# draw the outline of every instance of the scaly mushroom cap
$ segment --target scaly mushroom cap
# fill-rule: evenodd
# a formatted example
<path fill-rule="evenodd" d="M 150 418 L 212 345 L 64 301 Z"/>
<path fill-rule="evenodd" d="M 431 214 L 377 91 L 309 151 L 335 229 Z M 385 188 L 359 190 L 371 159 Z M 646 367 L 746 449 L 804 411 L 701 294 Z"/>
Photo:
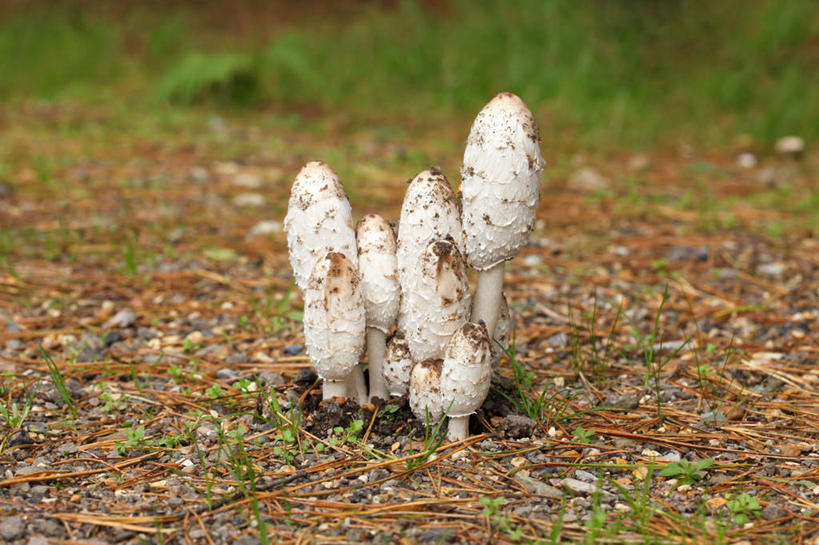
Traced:
<path fill-rule="evenodd" d="M 442 363 L 441 359 L 429 359 L 418 363 L 412 369 L 409 390 L 409 401 L 411 409 L 417 418 L 426 423 L 428 418 L 428 424 L 437 423 L 445 413 L 440 390 Z"/>
<path fill-rule="evenodd" d="M 534 225 L 539 196 L 539 178 L 545 163 L 541 156 L 539 131 L 532 114 L 521 99 L 512 93 L 501 93 L 495 97 L 480 111 L 473 124 L 467 141 L 461 173 L 461 189 L 463 201 L 463 223 L 467 256 L 472 266 L 479 270 L 486 270 L 501 262 L 513 258 L 525 243 Z"/>
<path fill-rule="evenodd" d="M 463 232 L 459 205 L 448 181 L 439 168 L 433 167 L 423 171 L 410 181 L 402 205 L 398 227 L 397 246 L 397 261 L 399 280 L 402 290 L 402 297 L 420 255 L 432 241 L 451 238 L 462 253 L 464 249 Z M 407 312 L 406 301 L 402 299 L 399 314 L 399 329 L 403 330 L 403 326 Z"/>
<path fill-rule="evenodd" d="M 466 273 L 466 265 L 456 245 L 449 240 L 439 240 L 429 244 L 419 256 L 414 272 L 409 278 L 404 294 L 407 305 L 407 312 L 403 331 L 407 340 L 414 361 L 442 358 L 447 344 L 455 331 L 468 321 L 471 309 L 470 289 Z"/>
<path fill-rule="evenodd" d="M 344 381 L 358 363 L 365 345 L 365 309 L 356 268 L 345 255 L 337 252 L 330 252 L 316 262 L 305 291 L 304 328 L 305 342 L 308 354 L 318 375 L 326 381 Z"/>
<path fill-rule="evenodd" d="M 356 226 L 356 235 L 358 250 L 359 268 L 367 315 L 367 326 L 376 328 L 386 334 L 397 319 L 400 297 L 400 289 L 397 276 L 396 241 L 392 228 L 384 218 L 375 214 L 370 214 L 363 217 Z"/>
<path fill-rule="evenodd" d="M 446 349 L 441 372 L 441 396 L 444 407 L 449 407 L 449 417 L 460 417 L 472 414 L 481 406 L 489 391 L 491 375 L 491 350 L 488 335 L 483 325 L 470 322 L 463 325 L 452 337 Z"/>
<path fill-rule="evenodd" d="M 413 362 L 409 348 L 409 344 L 399 331 L 389 340 L 387 347 L 383 370 L 384 376 L 390 395 L 400 396 L 408 393 L 411 372 L 413 367 Z"/>
<path fill-rule="evenodd" d="M 316 261 L 330 251 L 343 253 L 356 267 L 358 258 L 350 205 L 342 185 L 334 172 L 324 162 L 314 161 L 306 164 L 296 177 L 291 188 L 287 214 L 283 221 L 287 236 L 290 262 L 294 272 L 297 286 L 304 292 L 307 287 L 308 279 Z"/>
<path fill-rule="evenodd" d="M 508 347 L 511 333 L 514 327 L 514 322 L 505 295 L 503 295 L 494 334 L 495 337 L 491 344 L 492 354 L 492 360 L 493 366 L 497 365 L 503 357 L 504 353 L 504 349 Z"/>

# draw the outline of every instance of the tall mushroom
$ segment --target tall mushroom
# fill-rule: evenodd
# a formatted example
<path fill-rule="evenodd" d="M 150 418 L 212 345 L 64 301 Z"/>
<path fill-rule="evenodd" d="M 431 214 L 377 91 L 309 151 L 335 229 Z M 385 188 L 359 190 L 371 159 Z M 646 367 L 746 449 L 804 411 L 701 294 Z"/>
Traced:
<path fill-rule="evenodd" d="M 397 277 L 396 264 L 396 240 L 392 229 L 385 219 L 375 214 L 370 214 L 363 217 L 356 226 L 356 234 L 359 256 L 359 269 L 366 310 L 367 324 L 367 347 L 370 385 L 369 398 L 388 399 L 388 393 L 384 376 L 384 361 L 386 349 L 386 336 L 397 317 L 400 297 L 400 290 Z"/>
<path fill-rule="evenodd" d="M 448 439 L 455 441 L 468 437 L 469 416 L 479 408 L 488 394 L 491 378 L 491 349 L 489 337 L 483 324 L 470 322 L 463 325 L 452 337 L 447 346 L 442 365 L 440 386 L 442 406 L 449 408 L 449 418 Z"/>
<path fill-rule="evenodd" d="M 442 364 L 442 359 L 429 359 L 418 363 L 413 367 L 410 377 L 409 400 L 410 406 L 416 417 L 427 425 L 434 425 L 443 417 L 446 408 L 443 404 L 440 388 Z"/>
<path fill-rule="evenodd" d="M 409 344 L 406 340 L 401 332 L 396 332 L 387 344 L 383 372 L 389 394 L 399 396 L 407 394 L 409 387 L 411 372 L 413 368 L 413 362 L 409 348 Z"/>
<path fill-rule="evenodd" d="M 399 281 L 402 291 L 402 298 L 399 312 L 398 329 L 403 331 L 409 310 L 406 290 L 420 256 L 431 242 L 449 238 L 463 254 L 463 231 L 458 203 L 456 198 L 448 181 L 439 168 L 432 167 L 423 171 L 410 181 L 402 205 L 398 229 L 397 244 L 397 261 Z"/>
<path fill-rule="evenodd" d="M 296 283 L 302 293 L 306 293 L 308 280 L 315 263 L 329 251 L 342 252 L 356 268 L 358 257 L 350 203 L 339 179 L 325 162 L 313 161 L 306 164 L 297 175 L 291 188 L 287 212 L 283 223 L 287 234 L 289 257 Z M 362 371 L 360 366 L 351 373 L 349 380 L 349 393 L 355 395 L 360 403 L 367 400 L 367 392 Z"/>
<path fill-rule="evenodd" d="M 504 262 L 513 258 L 525 243 L 534 225 L 539 195 L 539 178 L 544 165 L 539 146 L 540 137 L 533 115 L 520 98 L 511 93 L 501 93 L 492 99 L 480 112 L 472 125 L 466 146 L 461 174 L 461 185 L 466 253 L 471 264 L 478 271 L 477 286 L 473 303 L 472 321 L 485 321 L 490 338 L 494 335 L 503 286 Z"/>
<path fill-rule="evenodd" d="M 364 303 L 357 271 L 350 260 L 340 252 L 329 252 L 315 263 L 305 291 L 304 332 L 306 348 L 310 359 L 317 373 L 323 380 L 323 399 L 346 396 L 348 378 L 356 367 L 363 349 L 366 320 Z"/>
<path fill-rule="evenodd" d="M 404 331 L 413 360 L 418 361 L 442 358 L 447 343 L 455 331 L 468 321 L 470 309 L 470 295 L 465 263 L 456 245 L 449 240 L 439 240 L 429 244 L 418 257 L 414 272 L 407 279 L 407 284 L 402 286 L 407 312 L 404 325 Z"/>

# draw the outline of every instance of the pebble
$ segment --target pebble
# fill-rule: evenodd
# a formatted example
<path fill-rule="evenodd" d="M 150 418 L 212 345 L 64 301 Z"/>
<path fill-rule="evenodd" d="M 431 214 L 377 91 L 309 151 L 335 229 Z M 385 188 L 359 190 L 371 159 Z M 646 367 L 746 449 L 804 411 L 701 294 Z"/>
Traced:
<path fill-rule="evenodd" d="M 102 327 L 103 329 L 118 328 L 126 328 L 134 324 L 137 319 L 137 314 L 129 309 L 123 309 L 118 312 L 111 318 L 104 323 Z"/>
<path fill-rule="evenodd" d="M 575 470 L 575 477 L 580 480 L 586 482 L 597 482 L 597 477 L 593 474 L 587 471 L 581 469 Z"/>
<path fill-rule="evenodd" d="M 22 537 L 25 531 L 25 527 L 21 516 L 17 515 L 6 518 L 4 521 L 0 522 L 0 536 L 9 541 Z"/>
<path fill-rule="evenodd" d="M 40 535 L 34 535 L 29 537 L 29 539 L 25 545 L 49 545 L 50 541 L 44 536 Z"/>
<path fill-rule="evenodd" d="M 239 375 L 233 369 L 229 368 L 220 368 L 216 373 L 216 377 L 220 379 L 229 380 L 234 380 L 239 378 Z"/>
<path fill-rule="evenodd" d="M 787 512 L 777 506 L 773 504 L 769 504 L 761 510 L 760 515 L 763 519 L 768 520 L 772 520 L 780 518 L 786 516 Z"/>
<path fill-rule="evenodd" d="M 566 186 L 572 191 L 591 192 L 600 191 L 608 189 L 611 184 L 609 179 L 595 168 L 587 166 L 575 171 L 570 177 Z"/>
<path fill-rule="evenodd" d="M 703 262 L 708 260 L 709 250 L 707 246 L 698 246 L 694 247 L 684 246 L 672 246 L 667 257 L 669 261 L 688 261 Z"/>
<path fill-rule="evenodd" d="M 595 492 L 596 486 L 592 484 L 579 480 L 571 478 L 565 478 L 562 482 L 563 486 L 567 489 L 573 493 L 578 494 L 590 494 Z"/>
<path fill-rule="evenodd" d="M 736 159 L 736 164 L 741 168 L 746 168 L 746 169 L 755 167 L 757 164 L 757 157 L 753 153 L 745 152 L 739 154 Z"/>
<path fill-rule="evenodd" d="M 233 200 L 233 205 L 244 207 L 260 207 L 265 206 L 266 202 L 265 198 L 263 195 L 256 193 L 240 193 L 235 196 Z"/>
<path fill-rule="evenodd" d="M 546 339 L 546 343 L 550 346 L 554 348 L 564 348 L 568 346 L 568 336 L 564 333 L 558 333 L 551 336 Z"/>
<path fill-rule="evenodd" d="M 629 158 L 627 166 L 630 171 L 635 172 L 639 172 L 647 170 L 651 164 L 651 159 L 647 155 L 641 154 L 636 154 Z"/>
<path fill-rule="evenodd" d="M 240 172 L 234 176 L 232 182 L 234 186 L 239 187 L 251 188 L 252 189 L 258 188 L 262 185 L 262 181 L 260 176 L 254 173 L 244 172 Z"/>
<path fill-rule="evenodd" d="M 284 349 L 284 353 L 291 356 L 300 354 L 303 350 L 304 349 L 303 345 L 287 345 Z"/>
<path fill-rule="evenodd" d="M 282 227 L 280 222 L 275 220 L 263 220 L 255 224 L 251 229 L 248 236 L 256 236 L 273 234 L 282 232 Z"/>
<path fill-rule="evenodd" d="M 653 351 L 657 354 L 664 353 L 673 353 L 677 351 L 681 351 L 685 348 L 690 348 L 690 342 L 686 340 L 670 340 L 672 341 L 667 341 L 656 343 L 652 346 Z"/>
<path fill-rule="evenodd" d="M 760 265 L 757 269 L 757 273 L 773 277 L 778 277 L 782 275 L 785 271 L 785 265 L 780 262 L 773 262 Z"/>
<path fill-rule="evenodd" d="M 247 355 L 243 352 L 236 352 L 229 355 L 224 361 L 225 365 L 234 365 L 244 363 L 247 359 Z"/>
<path fill-rule="evenodd" d="M 622 407 L 628 409 L 636 409 L 639 405 L 639 397 L 635 394 L 618 394 L 612 393 L 606 398 L 605 403 L 606 406 Z"/>

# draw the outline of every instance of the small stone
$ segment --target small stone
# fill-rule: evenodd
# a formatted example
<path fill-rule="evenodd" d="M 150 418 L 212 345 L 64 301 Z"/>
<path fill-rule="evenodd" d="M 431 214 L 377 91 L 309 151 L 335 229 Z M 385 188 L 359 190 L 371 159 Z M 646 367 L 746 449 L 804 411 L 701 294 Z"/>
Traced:
<path fill-rule="evenodd" d="M 300 354 L 304 349 L 303 345 L 287 345 L 284 349 L 284 353 L 291 356 Z"/>
<path fill-rule="evenodd" d="M 265 372 L 259 373 L 258 378 L 260 383 L 264 386 L 273 386 L 282 385 L 286 383 L 285 377 L 279 373 L 271 372 Z"/>
<path fill-rule="evenodd" d="M 248 236 L 256 236 L 273 234 L 282 232 L 282 227 L 280 221 L 270 220 L 263 220 L 255 224 L 251 229 Z"/>
<path fill-rule="evenodd" d="M 511 414 L 504 417 L 499 426 L 500 430 L 504 431 L 507 437 L 512 438 L 530 437 L 537 427 L 537 422 L 525 416 L 519 415 Z"/>
<path fill-rule="evenodd" d="M 550 346 L 554 348 L 564 348 L 568 346 L 568 336 L 564 333 L 558 333 L 551 336 L 546 339 L 546 343 Z"/>
<path fill-rule="evenodd" d="M 264 196 L 258 193 L 240 193 L 235 196 L 233 200 L 234 205 L 242 207 L 260 207 L 265 206 L 266 200 Z"/>
<path fill-rule="evenodd" d="M 785 271 L 785 265 L 780 262 L 776 262 L 772 263 L 768 263 L 760 265 L 757 269 L 757 273 L 761 274 L 774 277 L 778 277 L 782 275 Z"/>
<path fill-rule="evenodd" d="M 627 409 L 636 409 L 639 405 L 639 397 L 635 394 L 618 394 L 612 393 L 605 399 L 605 406 L 620 407 Z"/>
<path fill-rule="evenodd" d="M 636 154 L 629 158 L 627 167 L 630 171 L 635 172 L 639 172 L 647 170 L 651 166 L 651 162 L 650 158 L 646 155 L 642 154 Z"/>
<path fill-rule="evenodd" d="M 21 516 L 17 515 L 6 518 L 4 521 L 0 522 L 0 536 L 9 541 L 22 537 L 25 531 L 25 527 Z"/>
<path fill-rule="evenodd" d="M 571 175 L 568 181 L 567 187 L 572 191 L 591 192 L 602 191 L 608 189 L 610 185 L 609 179 L 593 167 L 583 167 Z"/>
<path fill-rule="evenodd" d="M 200 184 L 204 184 L 209 182 L 212 178 L 209 172 L 205 168 L 196 166 L 192 168 L 189 172 L 188 176 L 190 180 L 196 183 Z"/>
<path fill-rule="evenodd" d="M 235 380 L 239 378 L 239 376 L 233 369 L 227 368 L 220 368 L 216 373 L 216 377 L 220 379 L 227 380 Z"/>
<path fill-rule="evenodd" d="M 185 341 L 192 347 L 198 346 L 202 344 L 204 338 L 203 334 L 199 331 L 193 331 L 185 337 Z"/>
<path fill-rule="evenodd" d="M 760 515 L 763 519 L 768 520 L 772 520 L 781 518 L 787 515 L 787 512 L 777 506 L 773 504 L 769 504 L 761 510 Z"/>
<path fill-rule="evenodd" d="M 597 482 L 597 477 L 593 474 L 587 471 L 581 469 L 575 470 L 575 477 L 580 480 L 586 482 Z"/>
<path fill-rule="evenodd" d="M 652 347 L 655 354 L 673 354 L 674 352 L 681 351 L 685 348 L 690 346 L 690 340 L 671 340 L 655 343 Z"/>
<path fill-rule="evenodd" d="M 235 365 L 240 364 L 246 362 L 247 357 L 245 353 L 241 352 L 236 352 L 229 355 L 224 361 L 225 365 Z"/>
<path fill-rule="evenodd" d="M 591 494 L 595 492 L 596 486 L 592 484 L 586 482 L 571 478 L 565 478 L 562 482 L 563 486 L 567 489 L 573 493 L 578 494 Z"/>
<path fill-rule="evenodd" d="M 300 386 L 307 386 L 311 385 L 319 378 L 313 369 L 300 369 L 294 379 L 294 383 Z"/>
<path fill-rule="evenodd" d="M 135 323 L 137 319 L 137 314 L 128 309 L 123 309 L 115 314 L 114 316 L 104 323 L 102 327 L 103 329 L 118 328 L 125 328 L 129 327 Z"/>
<path fill-rule="evenodd" d="M 670 261 L 689 261 L 704 262 L 708 260 L 709 250 L 707 246 L 699 246 L 693 247 L 676 245 L 671 247 L 667 258 Z"/>
<path fill-rule="evenodd" d="M 260 176 L 254 173 L 245 172 L 241 172 L 234 175 L 232 182 L 234 186 L 254 189 L 258 188 L 263 184 Z"/>

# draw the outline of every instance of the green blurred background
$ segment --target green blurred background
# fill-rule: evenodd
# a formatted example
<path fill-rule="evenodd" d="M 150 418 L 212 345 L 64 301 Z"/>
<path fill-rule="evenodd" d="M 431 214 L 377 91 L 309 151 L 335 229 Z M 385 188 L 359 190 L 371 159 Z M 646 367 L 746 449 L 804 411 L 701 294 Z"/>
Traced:
<path fill-rule="evenodd" d="M 361 121 L 383 118 L 424 118 L 425 122 L 473 116 L 494 93 L 506 89 L 520 94 L 537 114 L 543 130 L 575 145 L 601 148 L 646 147 L 687 140 L 710 146 L 730 146 L 739 139 L 766 145 L 789 133 L 813 141 L 819 133 L 819 3 L 815 0 L 578 0 L 343 2 L 244 1 L 232 2 L 9 2 L 0 7 L 0 90 L 5 108 L 43 102 L 135 111 L 167 112 L 185 109 L 230 112 L 296 112 L 305 116 L 343 114 Z"/>

